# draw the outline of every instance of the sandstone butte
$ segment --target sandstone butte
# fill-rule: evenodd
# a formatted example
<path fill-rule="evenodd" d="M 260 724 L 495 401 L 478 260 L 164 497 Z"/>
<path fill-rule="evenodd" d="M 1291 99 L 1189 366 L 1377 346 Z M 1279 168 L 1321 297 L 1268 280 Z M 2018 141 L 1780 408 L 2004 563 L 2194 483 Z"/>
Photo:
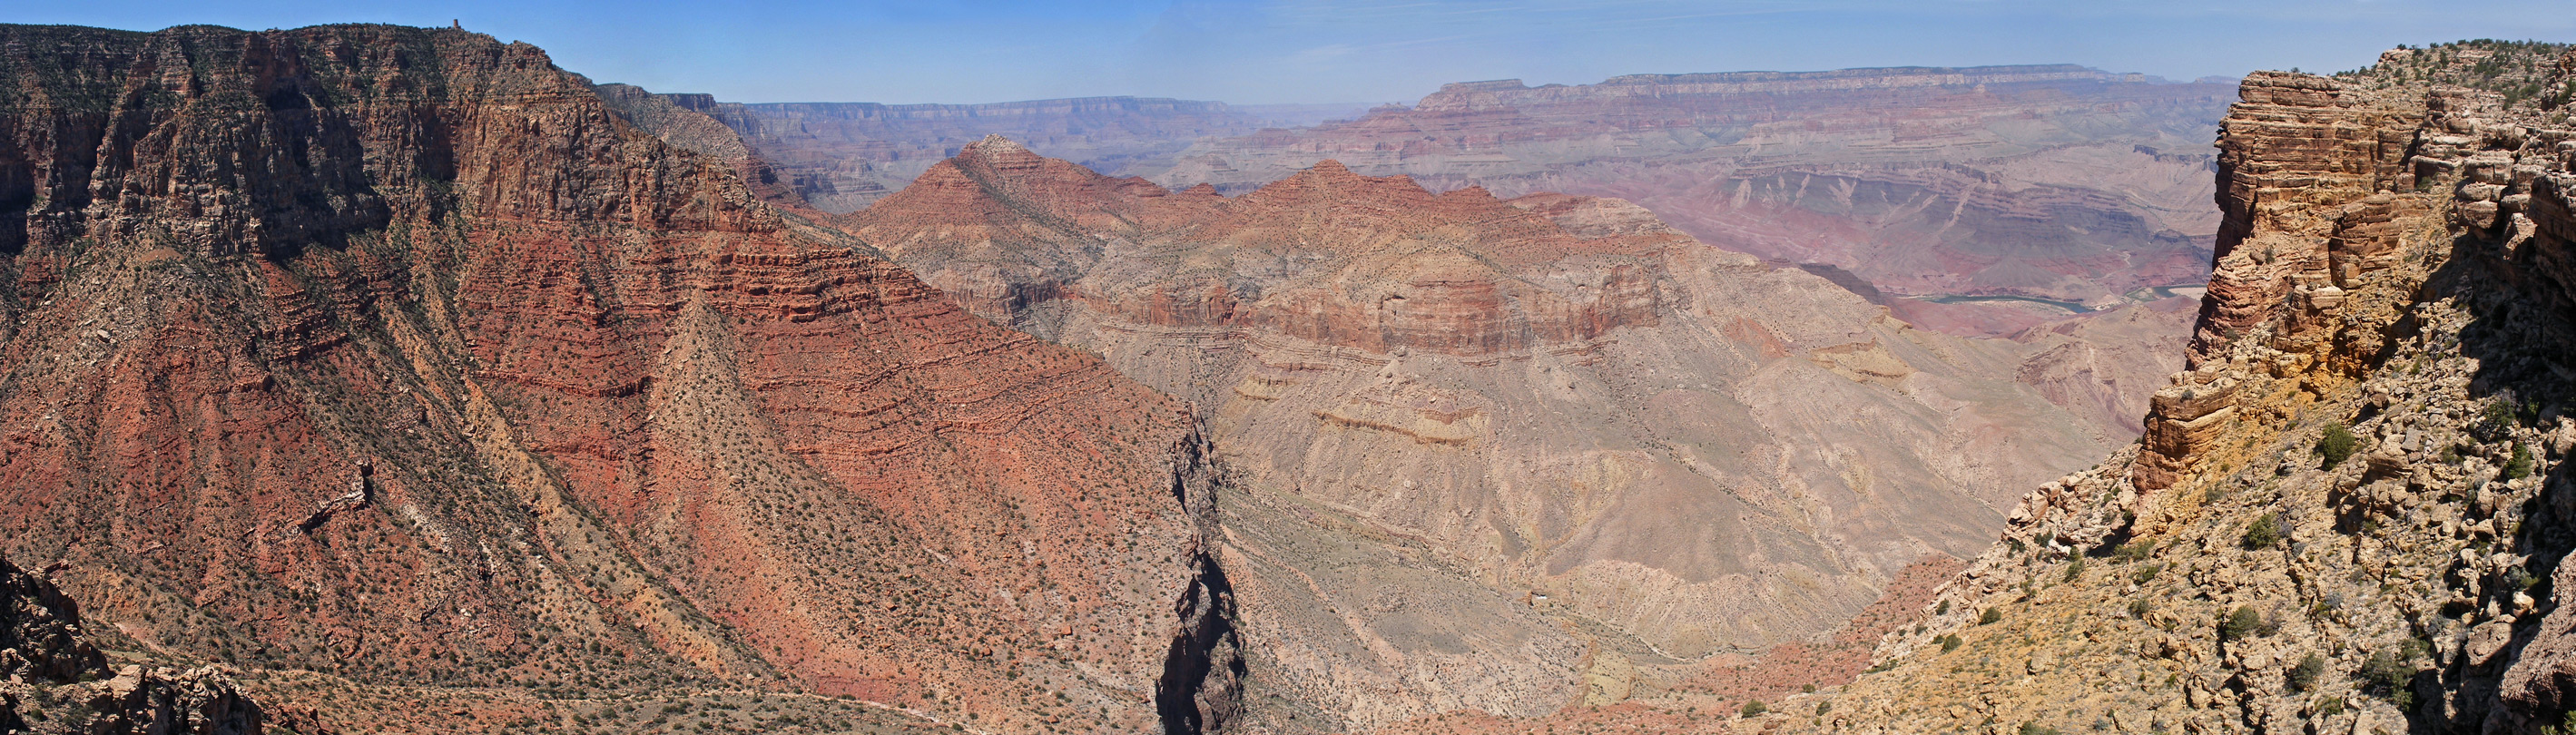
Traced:
<path fill-rule="evenodd" d="M 354 25 L 257 32 L 191 25 L 151 33 L 0 25 L 0 529 L 0 549 L 81 601 L 96 645 L 139 665 L 212 660 L 242 668 L 244 688 L 278 708 L 324 707 L 322 726 L 349 732 L 522 732 L 539 729 L 776 729 L 1132 732 L 1191 728 L 1223 693 L 1223 582 L 1211 565 L 1213 467 L 1184 407 L 1082 353 L 988 324 L 850 237 L 760 200 L 740 160 L 669 143 L 626 120 L 583 78 L 556 68 L 540 49 L 458 30 Z"/>
<path fill-rule="evenodd" d="M 1884 595 L 1928 590 L 1898 579 L 1910 565 L 1972 556 L 1990 542 L 2021 489 L 2092 462 L 2126 441 L 2144 404 L 2112 405 L 2178 366 L 2186 310 L 2133 307 L 1997 340 L 1913 330 L 1878 304 L 1823 277 L 1700 244 L 1626 201 L 1546 193 L 1502 200 L 1477 187 L 1434 193 L 1403 177 L 1365 177 L 1330 161 L 1235 197 L 1100 174 L 994 136 L 967 147 L 902 190 L 835 222 L 977 314 L 1095 353 L 1120 372 L 1192 403 L 1234 478 L 1219 495 L 1221 563 L 1233 591 L 1244 661 L 1243 709 L 1227 727 L 1246 732 L 1358 732 L 1454 709 L 1523 716 L 1679 687 L 1721 690 L 1773 676 L 1755 662 L 1809 668 L 1791 686 L 1865 668 L 1869 621 L 1844 624 Z M 1796 660 L 1809 641 L 1835 649 L 1830 664 Z"/>
<path fill-rule="evenodd" d="M 1248 190 L 1330 158 L 1364 175 L 1408 175 L 1434 191 L 1481 185 L 1504 199 L 1544 191 L 1625 198 L 1705 243 L 1777 260 L 1836 266 L 1894 295 L 2015 295 L 2094 304 L 2117 303 L 2147 287 L 2201 283 L 2216 230 L 2207 135 L 2232 97 L 2228 84 L 2172 83 L 2067 65 L 1623 75 L 1596 84 L 1527 86 L 1516 79 L 1450 84 L 1413 105 L 1380 107 L 1355 120 L 1202 140 L 1183 151 L 1113 169 L 1178 188 L 1205 182 L 1228 194 Z M 2030 326 L 2032 303 L 1940 304 L 1898 299 L 1899 315 L 1929 328 L 1997 335 Z"/>
<path fill-rule="evenodd" d="M 2576 280 L 2576 123 L 2569 116 L 2576 50 L 2568 45 L 2477 41 L 2389 51 L 2372 67 L 2330 76 L 2269 72 L 2248 76 L 2219 136 L 2218 201 L 2225 212 L 2211 282 L 2185 370 L 2154 396 L 2143 441 L 2101 465 L 2043 485 L 2013 510 L 2006 534 L 1879 641 L 1868 672 L 1847 684 L 1761 697 L 1676 697 L 1520 719 L 1457 715 L 1411 721 L 1386 732 L 2286 733 L 2567 733 L 2576 716 L 2576 566 L 2562 564 L 2576 538 Z"/>

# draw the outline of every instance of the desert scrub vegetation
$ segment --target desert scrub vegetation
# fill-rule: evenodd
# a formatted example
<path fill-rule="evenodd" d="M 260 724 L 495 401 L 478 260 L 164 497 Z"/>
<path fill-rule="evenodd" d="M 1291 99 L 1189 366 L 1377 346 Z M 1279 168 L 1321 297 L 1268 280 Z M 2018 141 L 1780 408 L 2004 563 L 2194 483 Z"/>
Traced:
<path fill-rule="evenodd" d="M 2576 84 L 2550 80 L 2556 61 L 2576 46 L 2560 43 L 2487 39 L 2475 39 L 2416 47 L 2401 46 L 2377 64 L 2332 75 L 2339 80 L 2381 89 L 2409 85 L 2433 85 L 2463 87 L 2499 94 L 2506 108 L 2529 108 L 2563 117 L 2570 101 L 2576 101 Z"/>
<path fill-rule="evenodd" d="M 2328 662 L 2318 653 L 2309 652 L 2286 676 L 2286 682 L 2292 690 L 2300 692 L 2312 691 L 2324 673 Z"/>
<path fill-rule="evenodd" d="M 2284 524 L 2278 511 L 2264 514 L 2249 524 L 2241 539 L 2243 546 L 2249 549 L 2263 549 L 2272 547 L 2280 543 L 2286 536 Z"/>
<path fill-rule="evenodd" d="M 2414 703 L 2414 694 L 2411 687 L 2413 679 L 2419 669 L 2418 661 L 2423 658 L 2429 648 L 2419 639 L 2407 638 L 2395 653 L 2385 648 L 2374 651 L 2357 673 L 2364 692 L 2385 698 L 2403 711 L 2412 711 Z"/>
<path fill-rule="evenodd" d="M 2314 451 L 2323 458 L 2322 469 L 2331 470 L 2350 457 L 2357 450 L 2358 440 L 2344 424 L 2338 422 L 2326 426 L 2322 431 Z"/>
<path fill-rule="evenodd" d="M 2268 625 L 2263 616 L 2250 605 L 2243 605 L 2236 608 L 2221 620 L 2218 633 L 2221 640 L 2230 642 L 2245 640 L 2267 633 L 2272 626 Z"/>

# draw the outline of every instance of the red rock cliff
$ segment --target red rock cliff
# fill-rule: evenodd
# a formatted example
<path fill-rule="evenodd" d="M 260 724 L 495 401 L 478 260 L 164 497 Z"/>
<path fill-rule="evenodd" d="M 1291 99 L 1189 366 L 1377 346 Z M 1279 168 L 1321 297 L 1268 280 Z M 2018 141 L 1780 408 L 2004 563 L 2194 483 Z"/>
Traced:
<path fill-rule="evenodd" d="M 681 149 L 634 128 L 536 48 L 456 31 L 346 25 L 260 33 L 190 26 L 155 33 L 0 26 L 0 425 L 0 543 L 12 556 L 59 561 L 66 586 L 148 643 L 254 665 L 316 669 L 370 681 L 637 688 L 711 681 L 858 696 L 946 716 L 975 712 L 991 727 L 1043 718 L 1131 730 L 1155 722 L 1151 700 L 1193 579 L 1200 523 L 1180 502 L 1211 475 L 1188 456 L 1189 422 L 1171 402 L 1084 355 L 990 326 L 858 243 L 754 200 L 730 160 Z"/>

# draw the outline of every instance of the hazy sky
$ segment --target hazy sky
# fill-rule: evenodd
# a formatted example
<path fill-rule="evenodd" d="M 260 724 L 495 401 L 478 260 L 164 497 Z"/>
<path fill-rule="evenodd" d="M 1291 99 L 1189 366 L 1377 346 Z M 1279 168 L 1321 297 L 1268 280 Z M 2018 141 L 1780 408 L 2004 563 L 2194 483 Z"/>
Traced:
<path fill-rule="evenodd" d="M 2081 0 L 1509 0 L 1107 0 L 1096 2 L 865 0 L 787 2 L 638 0 L 585 3 L 484 0 L 367 3 L 338 0 L 76 0 L 0 7 L 0 22 L 80 24 L 144 30 L 197 22 L 255 29 L 345 21 L 440 25 L 459 18 L 468 29 L 541 45 L 563 66 L 599 81 L 629 82 L 658 91 L 700 91 L 733 101 L 977 102 L 1119 94 L 1225 100 L 1238 103 L 1411 101 L 1449 81 L 1521 78 L 1532 84 L 1593 82 L 1616 74 L 2063 62 L 2184 79 L 2272 68 L 2343 69 L 2364 65 L 2391 46 L 2484 37 L 2576 41 L 2576 0 L 2166 0 L 2140 3 Z"/>

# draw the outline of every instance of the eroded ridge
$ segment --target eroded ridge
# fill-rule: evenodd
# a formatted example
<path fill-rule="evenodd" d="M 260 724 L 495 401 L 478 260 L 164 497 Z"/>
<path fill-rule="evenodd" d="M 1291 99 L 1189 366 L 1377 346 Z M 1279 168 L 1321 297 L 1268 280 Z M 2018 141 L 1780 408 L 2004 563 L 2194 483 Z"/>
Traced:
<path fill-rule="evenodd" d="M 2042 487 L 2015 511 L 2005 538 L 1944 589 L 1928 623 L 1890 635 L 1877 652 L 1883 670 L 1842 689 L 1773 705 L 1777 727 L 1852 732 L 1924 732 L 1969 727 L 2136 732 L 2550 732 L 2566 725 L 2571 677 L 2567 623 L 2576 492 L 2563 460 L 2576 448 L 2576 286 L 2567 195 L 2576 131 L 2563 107 L 2575 58 L 2564 45 L 2471 42 L 2388 52 L 2371 68 L 2327 77 L 2290 73 L 2252 74 L 2221 133 L 2220 202 L 2227 216 L 2188 369 L 2155 396 L 2139 451 Z"/>
<path fill-rule="evenodd" d="M 0 25 L 0 480 L 0 546 L 13 556 L 54 560 L 57 581 L 140 646 L 239 665 L 358 731 L 534 727 L 534 718 L 634 714 L 549 704 L 600 692 L 659 692 L 696 705 L 766 692 L 891 714 L 886 728 L 1150 730 L 1161 720 L 1152 696 L 1202 569 L 1203 519 L 1170 490 L 1193 466 L 1194 421 L 1179 405 L 1083 354 L 990 325 L 849 236 L 764 202 L 722 126 L 698 125 L 556 68 L 540 49 L 458 30 L 343 25 L 256 33 L 198 25 L 144 33 Z"/>

